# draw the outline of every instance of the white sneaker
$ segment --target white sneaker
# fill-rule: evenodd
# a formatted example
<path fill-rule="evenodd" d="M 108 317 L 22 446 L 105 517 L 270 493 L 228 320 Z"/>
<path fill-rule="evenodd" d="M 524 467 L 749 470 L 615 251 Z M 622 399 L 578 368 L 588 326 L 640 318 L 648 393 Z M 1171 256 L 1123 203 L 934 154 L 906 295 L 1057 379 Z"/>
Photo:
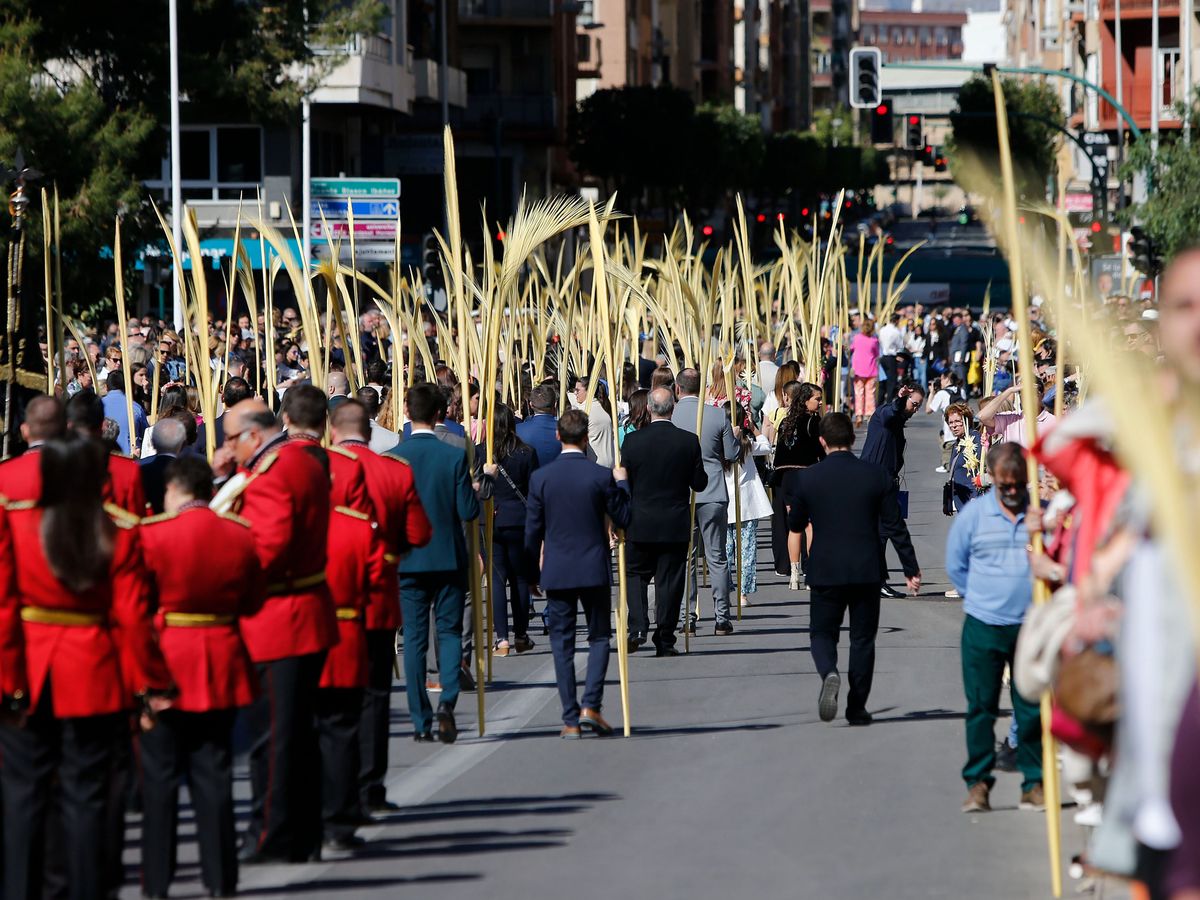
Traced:
<path fill-rule="evenodd" d="M 941 474 L 946 474 L 948 470 L 945 466 L 939 465 L 934 471 Z"/>
<path fill-rule="evenodd" d="M 746 607 L 750 607 L 751 603 L 749 597 L 745 595 L 741 595 L 740 600 L 740 606 L 744 608 Z"/>
<path fill-rule="evenodd" d="M 791 563 L 791 568 L 789 580 L 789 590 L 797 590 L 801 589 L 803 578 L 801 563 Z"/>
<path fill-rule="evenodd" d="M 1074 814 L 1073 818 L 1075 823 L 1083 827 L 1090 827 L 1095 828 L 1100 826 L 1103 816 L 1103 805 L 1095 802 L 1084 807 Z"/>
<path fill-rule="evenodd" d="M 951 589 L 944 592 L 944 597 L 951 599 L 960 599 L 961 597 L 960 593 L 956 589 Z"/>

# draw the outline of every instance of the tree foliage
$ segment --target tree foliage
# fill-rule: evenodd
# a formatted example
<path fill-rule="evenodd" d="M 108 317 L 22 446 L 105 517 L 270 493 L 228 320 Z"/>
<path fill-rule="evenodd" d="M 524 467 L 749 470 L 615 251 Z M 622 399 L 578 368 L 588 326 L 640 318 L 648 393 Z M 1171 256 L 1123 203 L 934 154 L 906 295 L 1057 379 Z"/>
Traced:
<path fill-rule="evenodd" d="M 1044 198 L 1047 183 L 1056 170 L 1056 148 L 1065 123 L 1059 98 L 1045 82 L 1002 78 L 1001 83 L 1004 91 L 1010 136 L 1010 142 L 1019 193 L 1027 199 Z M 998 171 L 998 135 L 995 114 L 995 99 L 990 79 L 978 75 L 964 83 L 959 91 L 957 108 L 951 115 L 952 136 L 948 143 L 948 153 L 959 160 L 974 159 L 989 171 Z"/>
<path fill-rule="evenodd" d="M 141 180 L 157 172 L 159 160 L 165 155 L 169 117 L 168 5 L 161 0 L 123 0 L 119 9 L 86 0 L 0 0 L 0 160 L 11 164 L 19 148 L 28 165 L 44 174 L 36 187 L 29 215 L 29 272 L 39 272 L 42 216 L 37 187 L 45 186 L 60 197 L 63 293 L 69 311 L 90 308 L 103 298 L 112 298 L 112 260 L 102 258 L 101 250 L 112 243 L 114 218 L 122 214 L 127 265 L 133 266 L 133 250 L 159 235 Z M 304 90 L 344 58 L 344 52 L 315 53 L 312 46 L 343 47 L 350 35 L 374 28 L 383 9 L 377 0 L 286 0 L 275 5 L 242 0 L 197 0 L 179 4 L 180 90 L 187 96 L 187 115 L 218 122 L 283 120 L 293 115 Z M 27 282 L 31 293 L 39 292 L 41 280 Z"/>
<path fill-rule="evenodd" d="M 1150 137 L 1147 133 L 1130 148 L 1122 174 L 1123 179 L 1133 178 L 1150 171 L 1153 182 L 1143 202 L 1127 207 L 1122 216 L 1122 225 L 1141 224 L 1154 243 L 1158 253 L 1167 261 L 1180 250 L 1194 245 L 1200 232 L 1200 156 L 1195 147 L 1184 142 L 1180 132 L 1165 132 L 1160 133 L 1157 154 L 1153 152 Z M 1194 102 L 1191 109 L 1180 107 L 1180 115 L 1189 117 L 1193 135 L 1200 126 L 1200 119 Z M 1200 91 L 1196 99 L 1200 101 Z"/>

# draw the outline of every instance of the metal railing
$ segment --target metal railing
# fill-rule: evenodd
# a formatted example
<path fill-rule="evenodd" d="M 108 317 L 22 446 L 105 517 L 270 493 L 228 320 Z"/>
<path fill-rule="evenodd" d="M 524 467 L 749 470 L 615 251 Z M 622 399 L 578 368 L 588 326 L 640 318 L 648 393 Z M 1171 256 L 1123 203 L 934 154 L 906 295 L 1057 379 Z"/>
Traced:
<path fill-rule="evenodd" d="M 458 0 L 458 12 L 460 19 L 481 18 L 549 18 L 553 15 L 552 0 Z"/>

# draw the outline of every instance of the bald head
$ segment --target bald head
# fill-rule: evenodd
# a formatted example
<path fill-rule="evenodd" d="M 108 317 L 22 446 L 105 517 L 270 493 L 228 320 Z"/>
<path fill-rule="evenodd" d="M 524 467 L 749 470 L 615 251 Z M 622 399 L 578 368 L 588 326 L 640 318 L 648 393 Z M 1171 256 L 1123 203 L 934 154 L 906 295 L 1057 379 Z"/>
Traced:
<path fill-rule="evenodd" d="M 327 374 L 327 385 L 329 396 L 344 396 L 348 395 L 349 389 L 349 382 L 344 372 L 334 371 Z"/>
<path fill-rule="evenodd" d="M 1159 327 L 1161 347 L 1166 360 L 1194 385 L 1200 384 L 1200 246 L 1181 251 L 1173 259 L 1162 276 L 1159 304 Z"/>
<path fill-rule="evenodd" d="M 38 443 L 62 436 L 66 429 L 66 420 L 65 407 L 56 397 L 41 395 L 31 400 L 26 407 L 25 420 L 20 429 L 23 440 L 28 444 Z"/>
<path fill-rule="evenodd" d="M 653 420 L 670 420 L 674 409 L 675 403 L 672 391 L 664 387 L 660 387 L 652 390 L 649 394 L 647 400 L 647 407 Z"/>
<path fill-rule="evenodd" d="M 186 442 L 187 433 L 184 424 L 177 418 L 170 416 L 159 420 L 154 426 L 152 432 L 152 440 L 156 451 L 161 454 L 168 455 L 178 455 Z"/>

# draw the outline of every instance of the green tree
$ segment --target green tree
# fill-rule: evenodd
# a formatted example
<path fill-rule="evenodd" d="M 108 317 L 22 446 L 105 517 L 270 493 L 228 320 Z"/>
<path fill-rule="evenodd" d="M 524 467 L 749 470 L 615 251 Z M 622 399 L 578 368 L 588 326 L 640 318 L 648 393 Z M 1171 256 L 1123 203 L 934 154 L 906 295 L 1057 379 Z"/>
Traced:
<path fill-rule="evenodd" d="M 117 14 L 110 5 L 79 0 L 0 0 L 0 159 L 11 163 L 18 149 L 24 153 L 27 165 L 44 173 L 41 185 L 60 193 L 63 298 L 70 313 L 93 307 L 113 294 L 112 262 L 101 254 L 112 242 L 114 217 L 122 214 L 128 284 L 132 285 L 133 249 L 159 237 L 159 228 L 141 184 L 165 153 L 169 117 L 167 4 L 156 0 L 124 0 Z M 187 114 L 213 121 L 281 121 L 295 115 L 300 96 L 344 58 L 344 52 L 314 53 L 313 46 L 343 47 L 349 35 L 375 27 L 382 8 L 376 0 L 310 0 L 269 5 L 241 0 L 200 0 L 180 4 L 180 83 L 188 99 Z M 36 188 L 29 216 L 27 274 L 40 272 L 42 210 Z M 41 279 L 27 276 L 27 296 L 40 295 Z"/>
<path fill-rule="evenodd" d="M 1042 198 L 1056 167 L 1055 155 L 1059 137 L 1065 124 L 1060 101 L 1054 90 L 1043 82 L 1005 78 L 1000 80 L 1003 87 L 1010 134 L 1010 142 L 1019 193 L 1027 199 Z M 959 91 L 957 108 L 951 115 L 952 136 L 947 143 L 948 153 L 959 163 L 976 160 L 988 171 L 998 171 L 998 135 L 995 114 L 995 100 L 990 79 L 978 75 L 964 83 Z"/>
<path fill-rule="evenodd" d="M 1160 133 L 1157 153 L 1153 152 L 1150 137 L 1147 133 L 1131 147 L 1121 174 L 1124 180 L 1149 172 L 1153 183 L 1144 201 L 1126 208 L 1120 217 L 1123 225 L 1142 224 L 1164 260 L 1168 260 L 1180 250 L 1194 245 L 1200 233 L 1200 155 L 1193 144 L 1189 146 L 1182 140 L 1181 132 L 1164 132 Z M 1199 90 L 1191 108 L 1180 106 L 1179 115 L 1188 117 L 1193 134 L 1200 125 L 1195 103 L 1200 101 Z"/>
<path fill-rule="evenodd" d="M 747 189 L 755 183 L 763 162 L 765 143 L 759 119 L 739 113 L 733 106 L 707 105 L 700 107 L 692 123 L 688 143 L 692 151 L 682 156 L 685 161 L 682 205 L 697 212 L 713 209 L 723 204 L 727 192 Z"/>

